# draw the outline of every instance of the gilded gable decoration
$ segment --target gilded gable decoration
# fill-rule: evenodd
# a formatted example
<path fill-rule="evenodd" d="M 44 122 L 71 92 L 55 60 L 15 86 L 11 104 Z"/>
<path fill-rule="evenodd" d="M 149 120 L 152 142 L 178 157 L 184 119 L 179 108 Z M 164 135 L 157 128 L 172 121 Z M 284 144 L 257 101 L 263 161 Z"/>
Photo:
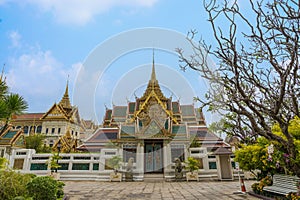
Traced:
<path fill-rule="evenodd" d="M 12 129 L 14 128 L 10 125 L 3 131 L 2 132 L 0 136 L 0 145 L 12 147 L 23 148 L 25 147 L 25 138 L 22 129 Z"/>
<path fill-rule="evenodd" d="M 61 147 L 60 151 L 66 153 L 72 152 L 76 151 L 77 143 L 77 139 L 73 137 L 72 136 L 70 132 L 70 128 L 68 128 L 65 134 L 61 137 L 56 140 L 52 148 L 55 151 L 59 150 L 57 149 L 59 143 L 61 146 Z"/>

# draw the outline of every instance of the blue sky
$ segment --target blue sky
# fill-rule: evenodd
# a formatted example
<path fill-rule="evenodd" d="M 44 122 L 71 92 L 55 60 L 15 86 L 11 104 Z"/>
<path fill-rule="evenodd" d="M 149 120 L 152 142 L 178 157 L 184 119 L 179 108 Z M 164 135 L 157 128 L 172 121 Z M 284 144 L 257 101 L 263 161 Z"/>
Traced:
<path fill-rule="evenodd" d="M 73 98 L 73 94 L 79 81 L 78 74 L 83 73 L 85 64 L 92 53 L 98 48 L 102 48 L 106 41 L 111 40 L 115 42 L 119 35 L 134 30 L 152 28 L 165 30 L 184 35 L 191 29 L 197 29 L 198 33 L 209 43 L 213 43 L 210 26 L 207 20 L 207 15 L 204 11 L 201 0 L 192 0 L 188 1 L 176 0 L 92 0 L 85 1 L 73 0 L 0 0 L 0 64 L 5 63 L 5 74 L 12 92 L 20 93 L 29 103 L 28 112 L 46 112 L 54 103 L 60 100 L 65 89 L 66 82 L 69 76 L 70 94 L 73 104 L 77 102 Z M 113 59 L 109 65 L 101 66 L 100 76 L 94 77 L 92 73 L 88 77 L 97 83 L 91 98 L 95 99 L 92 111 L 83 107 L 90 102 L 78 102 L 79 111 L 83 118 L 97 120 L 101 123 L 105 106 L 112 108 L 112 104 L 121 105 L 126 104 L 126 99 L 133 100 L 135 95 L 140 95 L 150 76 L 150 68 L 152 61 L 152 49 L 150 45 L 138 49 L 129 49 L 124 53 Z M 186 72 L 180 71 L 176 54 L 172 50 L 167 51 L 160 47 L 160 41 L 149 35 L 141 35 L 142 40 L 153 42 L 157 75 L 158 80 L 165 86 L 166 95 L 178 99 L 184 103 L 193 103 L 193 96 L 202 96 L 207 88 L 207 83 L 200 78 L 198 74 L 190 70 Z M 108 46 L 97 61 L 100 67 L 103 58 L 107 57 L 108 52 L 114 52 L 119 49 L 125 48 L 122 42 L 115 46 Z M 129 37 L 129 43 L 135 43 L 137 38 Z M 208 121 L 215 117 L 208 116 Z M 80 99 L 86 94 L 80 94 Z M 128 87 L 134 83 L 138 85 Z M 133 88 L 127 92 L 126 88 Z M 166 84 L 175 84 L 170 87 Z M 176 40 L 173 44 L 176 48 Z M 142 79 L 136 82 L 132 81 Z"/>

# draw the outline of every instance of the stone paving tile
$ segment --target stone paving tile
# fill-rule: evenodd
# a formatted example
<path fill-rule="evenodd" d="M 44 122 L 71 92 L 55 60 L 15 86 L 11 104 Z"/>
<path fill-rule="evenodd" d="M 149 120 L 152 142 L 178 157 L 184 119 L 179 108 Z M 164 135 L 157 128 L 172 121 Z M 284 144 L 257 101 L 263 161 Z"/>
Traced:
<path fill-rule="evenodd" d="M 161 199 L 166 200 L 180 199 L 185 200 L 195 200 L 199 199 L 203 200 L 208 199 L 227 199 L 231 200 L 235 199 L 238 200 L 247 199 L 252 200 L 259 199 L 245 194 L 238 194 L 239 186 L 239 182 L 234 181 L 232 182 L 203 182 L 205 181 L 197 182 L 159 182 L 155 183 L 141 182 L 108 182 L 86 181 L 65 181 L 64 191 L 70 198 L 70 200 L 92 200 L 96 199 L 105 200 L 116 200 L 121 199 L 127 200 L 152 199 L 157 200 Z M 251 187 L 254 181 L 246 181 L 247 192 Z"/>

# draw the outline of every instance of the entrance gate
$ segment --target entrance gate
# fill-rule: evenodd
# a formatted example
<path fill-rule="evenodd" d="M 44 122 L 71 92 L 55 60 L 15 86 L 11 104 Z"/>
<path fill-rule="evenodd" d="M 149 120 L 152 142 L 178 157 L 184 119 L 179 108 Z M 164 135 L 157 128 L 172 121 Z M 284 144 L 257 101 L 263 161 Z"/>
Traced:
<path fill-rule="evenodd" d="M 145 162 L 145 173 L 162 173 L 163 171 L 163 157 L 162 148 L 163 146 L 161 142 L 145 142 L 145 158 L 144 156 Z"/>

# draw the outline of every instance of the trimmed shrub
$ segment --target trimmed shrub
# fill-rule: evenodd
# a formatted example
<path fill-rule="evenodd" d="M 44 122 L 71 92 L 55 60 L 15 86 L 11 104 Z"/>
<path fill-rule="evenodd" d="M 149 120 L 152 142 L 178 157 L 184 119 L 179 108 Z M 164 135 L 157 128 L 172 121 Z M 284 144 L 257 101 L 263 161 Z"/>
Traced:
<path fill-rule="evenodd" d="M 16 197 L 21 196 L 25 197 L 29 195 L 28 194 L 26 187 L 27 183 L 28 183 L 37 175 L 29 174 L 21 174 L 17 172 L 10 170 L 6 171 L 2 170 L 4 171 L 0 171 L 0 199 L 11 200 L 15 198 Z"/>
<path fill-rule="evenodd" d="M 27 189 L 30 195 L 33 199 L 34 200 L 55 200 L 63 196 L 63 189 L 64 183 L 53 179 L 53 178 L 48 176 L 45 176 L 41 177 L 37 177 L 27 184 Z"/>

